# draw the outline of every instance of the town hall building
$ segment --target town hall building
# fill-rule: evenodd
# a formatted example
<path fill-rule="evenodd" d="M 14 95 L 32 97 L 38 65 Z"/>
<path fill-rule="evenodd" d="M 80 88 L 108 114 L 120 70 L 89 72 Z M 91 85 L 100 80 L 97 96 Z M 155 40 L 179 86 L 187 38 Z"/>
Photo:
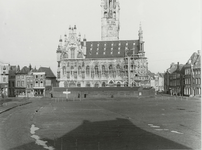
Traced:
<path fill-rule="evenodd" d="M 57 50 L 57 60 L 58 64 L 57 75 L 57 79 L 59 83 L 59 87 L 129 87 L 133 87 L 148 86 L 148 63 L 145 54 L 143 36 L 143 31 L 140 24 L 138 35 L 139 39 L 135 40 L 119 40 L 120 22 L 120 5 L 119 0 L 101 0 L 101 41 L 88 41 L 85 37 L 81 41 L 81 35 L 77 33 L 77 29 L 76 25 L 73 27 L 69 26 L 69 33 L 64 35 L 64 38 L 61 37 L 59 40 L 59 44 Z"/>

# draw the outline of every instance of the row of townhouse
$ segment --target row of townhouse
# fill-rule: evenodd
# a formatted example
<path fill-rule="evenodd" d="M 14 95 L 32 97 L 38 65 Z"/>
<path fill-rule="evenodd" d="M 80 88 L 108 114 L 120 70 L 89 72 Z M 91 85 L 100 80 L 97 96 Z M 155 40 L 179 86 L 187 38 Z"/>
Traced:
<path fill-rule="evenodd" d="M 4 92 L 5 94 L 3 95 L 7 96 L 8 94 L 8 76 L 10 67 L 9 63 L 0 62 L 0 97 Z"/>
<path fill-rule="evenodd" d="M 154 88 L 156 90 L 154 91 L 163 92 L 164 90 L 164 74 L 162 73 L 156 73 L 156 74 L 149 71 L 148 73 L 150 86 Z"/>
<path fill-rule="evenodd" d="M 34 69 L 30 66 L 28 67 L 24 66 L 21 70 L 19 66 L 18 67 L 14 66 L 10 66 L 10 64 L 0 62 L 0 96 L 7 97 L 30 97 L 41 96 L 45 96 L 45 93 L 49 92 L 52 88 L 53 87 L 58 86 L 56 81 L 56 77 L 53 73 L 51 69 L 47 67 L 41 67 L 37 70 L 38 69 Z"/>
<path fill-rule="evenodd" d="M 201 95 L 201 60 L 200 51 L 196 52 L 194 52 L 187 62 L 186 64 L 181 64 L 177 63 L 177 64 L 172 63 L 170 67 L 171 68 L 168 68 L 164 75 L 164 88 L 165 92 L 170 94 L 173 95 L 177 95 L 192 96 Z"/>
<path fill-rule="evenodd" d="M 21 70 L 16 72 L 16 78 L 15 84 L 16 82 L 15 92 L 15 96 L 20 97 L 38 97 L 45 96 L 47 92 L 45 91 L 50 91 L 52 88 L 56 86 L 56 76 L 55 76 L 50 68 L 42 67 L 41 67 L 37 70 L 38 69 L 33 69 L 29 67 L 29 68 L 25 66 Z"/>

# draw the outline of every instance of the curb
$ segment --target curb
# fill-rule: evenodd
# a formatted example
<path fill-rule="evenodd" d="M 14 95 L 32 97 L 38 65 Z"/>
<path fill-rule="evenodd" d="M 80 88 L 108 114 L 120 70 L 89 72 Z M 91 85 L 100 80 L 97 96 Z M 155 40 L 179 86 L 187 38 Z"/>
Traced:
<path fill-rule="evenodd" d="M 28 102 L 24 103 L 14 106 L 7 108 L 1 111 L 0 110 L 0 114 L 1 114 L 12 109 L 17 108 L 15 107 L 26 105 L 31 103 L 33 102 Z"/>

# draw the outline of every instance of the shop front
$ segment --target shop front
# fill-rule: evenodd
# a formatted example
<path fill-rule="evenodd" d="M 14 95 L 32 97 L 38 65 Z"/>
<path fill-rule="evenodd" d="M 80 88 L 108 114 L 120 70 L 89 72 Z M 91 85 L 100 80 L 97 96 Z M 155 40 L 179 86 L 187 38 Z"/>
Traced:
<path fill-rule="evenodd" d="M 34 97 L 44 97 L 45 95 L 45 87 L 37 87 L 39 88 L 34 88 Z"/>

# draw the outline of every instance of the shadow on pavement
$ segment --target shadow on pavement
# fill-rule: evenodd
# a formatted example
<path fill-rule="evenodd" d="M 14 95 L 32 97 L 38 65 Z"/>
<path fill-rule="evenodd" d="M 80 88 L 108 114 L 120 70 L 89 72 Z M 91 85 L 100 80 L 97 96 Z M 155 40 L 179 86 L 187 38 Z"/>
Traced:
<path fill-rule="evenodd" d="M 141 149 L 145 150 L 170 149 L 191 149 L 187 147 L 165 138 L 146 131 L 136 126 L 131 122 L 127 119 L 117 118 L 116 120 L 102 121 L 95 122 L 91 122 L 85 119 L 82 124 L 75 129 L 61 137 L 51 141 L 52 137 L 49 139 L 43 139 L 44 141 L 48 141 L 47 145 L 55 148 L 55 150 L 136 150 Z M 35 144 L 35 142 L 30 143 L 14 148 L 9 150 L 44 150 L 44 148 Z M 40 133 L 40 128 L 39 131 Z"/>

